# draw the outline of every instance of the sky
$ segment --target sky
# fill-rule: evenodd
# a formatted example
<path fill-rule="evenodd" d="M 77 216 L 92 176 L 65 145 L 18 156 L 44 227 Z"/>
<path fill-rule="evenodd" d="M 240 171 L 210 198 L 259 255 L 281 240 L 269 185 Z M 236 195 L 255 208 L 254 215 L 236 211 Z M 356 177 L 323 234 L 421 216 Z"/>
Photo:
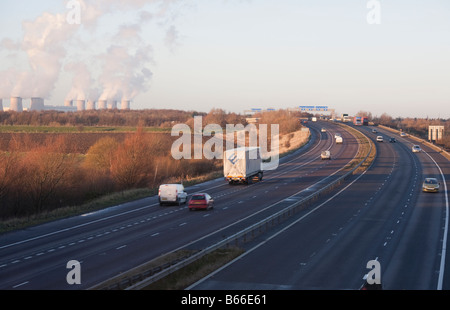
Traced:
<path fill-rule="evenodd" d="M 208 112 L 214 108 L 240 113 L 253 108 L 287 109 L 302 106 L 327 106 L 338 114 L 347 113 L 352 116 L 362 110 L 379 117 L 384 113 L 397 117 L 450 118 L 450 2 L 445 0 L 204 0 L 70 0 L 1 0 L 0 5 L 0 96 L 7 107 L 11 96 L 23 97 L 25 107 L 29 97 L 44 97 L 47 105 L 63 105 L 66 99 L 122 99 L 131 100 L 131 109 L 176 109 Z"/>

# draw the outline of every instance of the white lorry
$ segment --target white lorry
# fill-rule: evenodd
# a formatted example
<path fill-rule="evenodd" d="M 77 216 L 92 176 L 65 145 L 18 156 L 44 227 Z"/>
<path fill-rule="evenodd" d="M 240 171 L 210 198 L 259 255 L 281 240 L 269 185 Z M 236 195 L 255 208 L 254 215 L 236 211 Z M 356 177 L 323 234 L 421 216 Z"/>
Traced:
<path fill-rule="evenodd" d="M 337 136 L 335 137 L 336 143 L 337 144 L 342 144 L 343 143 L 343 139 L 342 136 Z"/>
<path fill-rule="evenodd" d="M 184 186 L 181 184 L 162 184 L 164 185 L 160 185 L 158 193 L 160 207 L 164 204 L 174 204 L 181 205 L 181 203 L 186 203 L 187 199 L 187 194 L 184 189 Z"/>
<path fill-rule="evenodd" d="M 240 183 L 245 184 L 250 184 L 254 181 L 261 181 L 263 177 L 263 172 L 261 167 L 262 161 L 259 147 L 241 147 L 239 148 L 231 149 L 224 152 L 223 164 L 224 170 L 224 176 L 229 184 L 236 184 Z"/>

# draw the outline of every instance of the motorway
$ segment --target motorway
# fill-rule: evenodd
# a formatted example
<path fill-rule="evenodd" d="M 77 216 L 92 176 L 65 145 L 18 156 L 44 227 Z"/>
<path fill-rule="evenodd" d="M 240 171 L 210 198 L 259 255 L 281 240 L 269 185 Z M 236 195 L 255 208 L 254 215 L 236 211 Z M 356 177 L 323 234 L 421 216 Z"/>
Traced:
<path fill-rule="evenodd" d="M 378 260 L 381 268 L 381 284 L 385 290 L 432 290 L 449 289 L 449 258 L 446 254 L 448 227 L 448 199 L 446 189 L 449 185 L 450 173 L 449 160 L 427 146 L 389 131 L 377 128 L 378 133 L 372 133 L 372 127 L 357 127 L 374 141 L 381 134 L 386 142 L 377 142 L 377 157 L 368 171 L 360 176 L 355 176 L 329 196 L 305 210 L 287 225 L 272 235 L 267 236 L 252 244 L 243 255 L 188 288 L 192 290 L 311 290 L 315 289 L 350 290 L 360 289 L 363 283 L 363 276 L 368 273 L 367 263 L 371 260 Z M 437 193 L 423 193 L 420 188 L 424 177 L 437 177 L 441 183 L 441 191 Z M 423 152 L 413 154 L 410 147 L 414 144 L 420 144 Z M 389 137 L 396 137 L 398 143 L 389 143 Z"/>
<path fill-rule="evenodd" d="M 317 201 L 268 233 L 261 235 L 246 246 L 246 252 L 232 262 L 188 288 L 194 290 L 276 289 L 359 289 L 363 282 L 362 277 L 369 271 L 366 267 L 367 261 L 376 259 L 380 262 L 382 286 L 386 289 L 448 289 L 448 257 L 443 250 L 447 232 L 447 193 L 443 190 L 438 194 L 420 192 L 424 176 L 433 176 L 441 180 L 441 189 L 449 185 L 450 173 L 449 160 L 422 144 L 423 153 L 411 153 L 411 145 L 416 143 L 411 139 L 377 128 L 385 138 L 385 143 L 376 143 L 377 157 L 368 172 L 348 178 L 342 186 Z M 169 252 L 192 245 L 205 247 L 243 229 L 279 210 L 281 201 L 294 200 L 312 188 L 329 183 L 343 175 L 342 169 L 358 152 L 358 143 L 353 136 L 332 122 L 308 123 L 311 130 L 311 140 L 306 147 L 282 159 L 277 170 L 265 172 L 264 181 L 247 186 L 230 186 L 221 178 L 188 188 L 187 193 L 208 192 L 216 201 L 215 209 L 209 211 L 188 212 L 187 205 L 160 207 L 155 196 L 96 212 L 53 222 L 0 236 L 0 289 L 7 290 L 53 289 L 64 290 L 88 289 L 99 283 Z M 81 262 L 81 285 L 69 285 L 65 279 L 68 272 L 67 263 L 72 260 Z M 333 137 L 335 132 L 340 132 L 344 138 L 344 145 L 335 145 Z M 320 152 L 326 149 L 331 150 L 332 160 L 320 160 Z M 358 128 L 375 141 L 371 126 Z M 387 137 L 396 136 L 398 143 L 389 143 Z M 319 132 L 322 127 L 327 128 L 327 132 Z"/>
<path fill-rule="evenodd" d="M 208 192 L 215 200 L 215 209 L 207 212 L 189 212 L 186 205 L 161 207 L 157 202 L 157 197 L 150 197 L 99 211 L 53 222 L 6 234 L 0 235 L 0 290 L 73 290 L 88 289 L 104 281 L 160 256 L 194 244 L 198 245 L 204 242 L 205 247 L 242 229 L 279 210 L 281 206 L 280 201 L 291 199 L 309 189 L 331 182 L 344 174 L 343 167 L 351 161 L 357 153 L 359 146 L 355 138 L 336 124 L 325 123 L 323 124 L 311 124 L 311 139 L 307 146 L 288 156 L 282 158 L 278 170 L 266 172 L 263 181 L 247 186 L 231 186 L 222 178 L 194 186 L 186 189 L 189 195 L 198 192 Z M 67 263 L 73 260 L 80 262 L 81 284 L 70 285 L 65 278 L 71 270 Z M 333 158 L 329 161 L 320 159 L 320 151 L 330 149 Z M 333 137 L 338 130 L 344 138 L 344 144 L 335 145 Z M 327 128 L 327 132 L 319 132 L 322 126 Z"/>

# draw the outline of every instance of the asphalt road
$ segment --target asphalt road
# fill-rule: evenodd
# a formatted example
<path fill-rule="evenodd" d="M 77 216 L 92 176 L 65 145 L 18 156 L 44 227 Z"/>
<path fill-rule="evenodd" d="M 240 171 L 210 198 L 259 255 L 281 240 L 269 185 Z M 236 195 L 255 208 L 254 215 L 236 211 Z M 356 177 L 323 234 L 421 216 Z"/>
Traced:
<path fill-rule="evenodd" d="M 409 138 L 401 138 L 398 134 L 379 129 L 377 134 L 371 132 L 372 127 L 357 127 L 374 141 L 377 135 L 383 135 L 385 142 L 377 142 L 377 157 L 370 169 L 363 175 L 348 180 L 344 187 L 305 210 L 282 229 L 255 242 L 242 256 L 188 288 L 192 290 L 336 290 L 359 290 L 364 283 L 363 276 L 368 273 L 367 262 L 377 260 L 380 264 L 381 283 L 385 290 L 432 290 L 449 288 L 448 273 L 449 259 L 445 252 L 446 247 L 448 200 L 444 187 L 444 180 L 437 165 L 442 171 L 448 188 L 450 176 L 449 161 L 432 149 Z M 441 193 L 423 193 L 420 188 L 424 177 L 437 177 L 441 182 Z M 412 144 L 420 144 L 424 152 L 411 153 Z M 397 137 L 398 143 L 388 143 L 388 137 Z"/>
<path fill-rule="evenodd" d="M 278 170 L 265 172 L 264 181 L 247 186 L 230 186 L 222 178 L 187 188 L 188 195 L 198 192 L 208 192 L 215 200 L 215 209 L 207 212 L 189 212 L 186 205 L 166 207 L 160 207 L 155 196 L 92 213 L 53 222 L 0 236 L 0 289 L 7 290 L 26 289 L 44 290 L 48 289 L 69 290 L 87 289 L 99 283 L 166 253 L 194 244 L 198 245 L 220 239 L 239 231 L 244 225 L 250 225 L 269 213 L 278 211 L 279 202 L 317 184 L 330 182 L 343 174 L 342 168 L 354 157 L 358 149 L 358 144 L 354 137 L 332 123 L 311 123 L 312 138 L 308 146 L 282 159 Z M 71 270 L 67 263 L 73 260 L 80 262 L 81 284 L 69 285 L 65 278 Z M 344 138 L 344 145 L 335 145 L 333 137 L 335 131 L 341 132 Z M 320 152 L 328 148 L 334 158 L 329 161 L 320 159 Z M 320 126 L 326 127 L 328 132 L 320 132 Z"/>

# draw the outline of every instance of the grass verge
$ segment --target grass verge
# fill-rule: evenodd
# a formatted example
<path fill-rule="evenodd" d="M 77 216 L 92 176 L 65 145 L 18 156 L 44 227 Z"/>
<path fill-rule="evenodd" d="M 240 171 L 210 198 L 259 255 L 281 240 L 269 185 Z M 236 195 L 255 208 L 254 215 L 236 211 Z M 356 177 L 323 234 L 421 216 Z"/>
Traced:
<path fill-rule="evenodd" d="M 80 205 L 74 206 L 62 207 L 54 210 L 19 218 L 13 218 L 6 220 L 0 221 L 0 234 L 33 226 L 60 219 L 81 215 L 87 213 L 93 212 L 121 204 L 134 201 L 156 195 L 158 191 L 158 188 L 139 188 L 108 194 Z M 185 187 L 191 186 L 200 183 L 217 178 L 222 174 L 219 172 L 215 171 L 183 182 Z"/>
<path fill-rule="evenodd" d="M 218 249 L 204 256 L 200 259 L 175 272 L 164 278 L 159 280 L 144 288 L 143 290 L 182 290 L 201 279 L 245 252 L 243 248 L 230 248 Z"/>
<path fill-rule="evenodd" d="M 353 160 L 348 163 L 344 170 L 350 170 L 357 166 L 367 155 L 366 161 L 362 163 L 360 167 L 353 172 L 358 173 L 367 169 L 372 163 L 376 156 L 376 148 L 373 142 L 369 139 L 363 134 L 359 131 L 347 125 L 339 123 L 336 123 L 350 133 L 357 139 L 359 146 L 360 146 L 356 155 Z"/>

